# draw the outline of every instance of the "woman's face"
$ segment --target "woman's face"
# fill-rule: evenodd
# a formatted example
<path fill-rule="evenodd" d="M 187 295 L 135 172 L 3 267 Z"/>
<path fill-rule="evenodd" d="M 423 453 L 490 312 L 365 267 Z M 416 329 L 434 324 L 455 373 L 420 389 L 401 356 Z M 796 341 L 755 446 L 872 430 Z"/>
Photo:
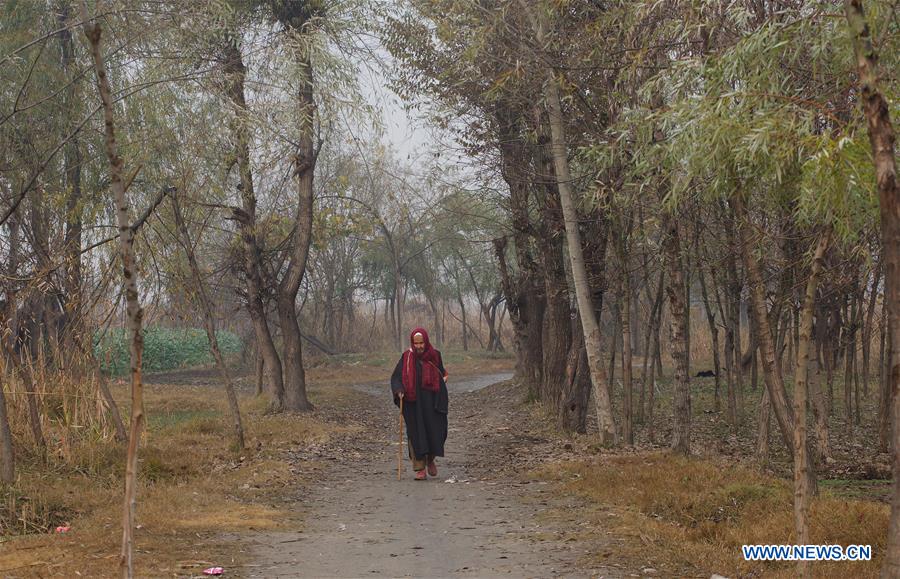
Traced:
<path fill-rule="evenodd" d="M 413 336 L 413 345 L 416 351 L 420 353 L 424 352 L 425 346 L 425 342 L 422 334 L 418 334 L 418 333 Z"/>

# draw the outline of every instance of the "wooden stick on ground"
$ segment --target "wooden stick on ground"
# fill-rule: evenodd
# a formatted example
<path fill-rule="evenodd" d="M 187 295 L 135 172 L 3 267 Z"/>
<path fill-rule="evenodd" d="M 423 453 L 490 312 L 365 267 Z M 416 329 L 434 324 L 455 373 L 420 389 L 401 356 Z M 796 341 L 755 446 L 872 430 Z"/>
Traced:
<path fill-rule="evenodd" d="M 403 431 L 403 398 L 402 394 L 399 398 L 400 403 L 399 424 L 398 450 L 397 453 L 398 458 L 397 475 L 398 481 L 401 481 L 402 471 L 402 455 L 403 439 L 402 435 Z"/>

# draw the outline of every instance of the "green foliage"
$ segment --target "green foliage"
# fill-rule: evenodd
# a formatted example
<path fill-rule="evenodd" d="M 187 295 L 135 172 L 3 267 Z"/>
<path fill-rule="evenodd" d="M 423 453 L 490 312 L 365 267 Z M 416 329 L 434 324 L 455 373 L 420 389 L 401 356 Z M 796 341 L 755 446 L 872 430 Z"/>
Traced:
<path fill-rule="evenodd" d="M 144 330 L 143 371 L 149 372 L 170 370 L 214 363 L 209 349 L 209 343 L 205 331 L 197 328 L 177 329 L 151 327 Z M 128 373 L 130 365 L 130 336 L 125 329 L 117 329 L 109 332 L 101 338 L 95 340 L 94 352 L 103 370 L 112 375 L 123 375 Z M 221 330 L 216 333 L 222 355 L 237 354 L 242 350 L 241 339 L 233 333 Z"/>

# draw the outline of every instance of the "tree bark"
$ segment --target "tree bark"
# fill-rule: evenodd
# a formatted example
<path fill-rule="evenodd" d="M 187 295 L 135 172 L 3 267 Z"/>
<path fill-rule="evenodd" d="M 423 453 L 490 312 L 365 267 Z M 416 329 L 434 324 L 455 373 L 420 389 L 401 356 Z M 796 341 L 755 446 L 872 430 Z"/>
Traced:
<path fill-rule="evenodd" d="M 719 334 L 714 312 L 709 299 L 705 275 L 702 268 L 698 273 L 704 307 L 706 314 L 712 342 L 715 387 L 714 394 L 714 407 L 717 413 L 720 408 L 720 381 L 721 367 L 719 353 Z M 716 275 L 712 272 L 711 276 Z"/>
<path fill-rule="evenodd" d="M 566 383 L 557 413 L 559 428 L 566 432 L 573 432 L 582 433 L 586 432 L 587 415 L 591 390 L 590 374 L 587 365 L 587 359 L 583 333 L 580 328 L 580 320 L 572 320 L 572 344 L 568 354 L 565 373 Z"/>
<path fill-rule="evenodd" d="M 642 424 L 645 423 L 645 393 L 649 387 L 652 393 L 655 368 L 653 362 L 654 355 L 653 352 L 654 346 L 652 342 L 652 338 L 657 331 L 661 314 L 662 305 L 665 280 L 665 272 L 661 272 L 659 281 L 652 304 L 650 314 L 650 318 L 646 330 L 644 346 L 644 350 L 639 407 L 639 420 Z M 648 382 L 648 365 L 650 370 L 650 376 Z M 647 399 L 652 399 L 652 396 L 648 396 Z"/>
<path fill-rule="evenodd" d="M 630 446 L 634 444 L 633 371 L 632 318 L 632 299 L 633 295 L 631 281 L 630 260 L 630 246 L 629 241 L 633 223 L 633 214 L 629 213 L 626 219 L 626 225 L 619 233 L 617 246 L 619 255 L 619 263 L 621 268 L 620 295 L 620 326 L 622 330 L 622 373 L 624 417 L 623 430 L 624 443 Z"/>
<path fill-rule="evenodd" d="M 506 259 L 506 249 L 507 239 L 503 237 L 494 240 L 495 253 L 501 275 L 501 283 L 513 325 L 516 357 L 516 379 L 522 381 L 526 386 L 530 399 L 537 399 L 541 376 L 541 334 L 534 329 L 540 330 L 540 323 L 543 313 L 540 302 L 536 297 L 536 293 L 527 291 L 531 285 L 531 275 L 523 272 L 516 283 L 510 274 Z"/>
<path fill-rule="evenodd" d="M 879 384 L 878 431 L 880 452 L 888 452 L 891 446 L 892 410 L 892 394 L 890 386 L 890 354 L 891 348 L 888 316 L 886 310 L 882 314 L 882 325 L 880 345 Z"/>
<path fill-rule="evenodd" d="M 863 331 L 863 346 L 862 350 L 863 364 L 863 381 L 864 395 L 868 396 L 868 388 L 871 375 L 870 374 L 871 345 L 874 326 L 875 312 L 879 287 L 881 276 L 881 262 L 879 261 L 872 278 L 870 296 L 867 308 L 866 319 Z"/>
<path fill-rule="evenodd" d="M 665 235 L 663 248 L 665 253 L 668 276 L 666 291 L 668 297 L 670 314 L 670 352 L 674 362 L 673 401 L 673 412 L 674 424 L 671 447 L 676 454 L 690 455 L 691 429 L 691 410 L 690 379 L 688 372 L 687 327 L 685 312 L 685 282 L 681 254 L 680 238 L 677 222 L 673 215 L 666 215 L 664 222 Z"/>
<path fill-rule="evenodd" d="M 313 406 L 308 400 L 302 354 L 302 339 L 296 309 L 296 300 L 306 268 L 312 237 L 314 193 L 313 182 L 317 154 L 313 139 L 316 108 L 313 91 L 313 66 L 309 53 L 298 57 L 300 84 L 298 95 L 298 115 L 300 131 L 294 171 L 297 178 L 298 198 L 291 254 L 285 275 L 278 285 L 276 301 L 283 339 L 283 352 L 282 361 L 284 369 L 285 395 L 285 410 L 296 412 L 313 410 Z M 303 26 L 297 26 L 297 32 L 301 32 Z M 296 26 L 292 19 L 290 26 Z"/>
<path fill-rule="evenodd" d="M 730 328 L 732 338 L 734 370 L 733 388 L 735 399 L 735 429 L 741 424 L 744 405 L 744 398 L 743 383 L 744 371 L 741 328 L 741 296 L 744 284 L 738 274 L 738 264 L 741 260 L 741 246 L 734 234 L 735 224 L 733 216 L 729 216 L 726 225 L 727 235 L 730 252 L 727 267 L 728 286 L 729 286 L 727 306 L 729 315 L 728 323 Z"/>
<path fill-rule="evenodd" d="M 633 404 L 632 365 L 631 322 L 631 289 L 627 265 L 623 270 L 623 285 L 621 315 L 622 338 L 623 342 L 622 359 L 622 372 L 624 395 L 624 412 L 623 437 L 625 444 L 630 446 L 634 444 L 633 424 L 634 418 Z M 622 253 L 627 255 L 627 249 Z"/>
<path fill-rule="evenodd" d="M 126 297 L 127 324 L 132 336 L 130 349 L 131 365 L 130 369 L 132 402 L 130 433 L 126 459 L 125 491 L 123 511 L 123 532 L 119 566 L 121 575 L 129 578 L 134 576 L 133 559 L 133 535 L 135 515 L 138 460 L 138 447 L 144 423 L 142 369 L 143 338 L 142 331 L 142 310 L 139 299 L 136 262 L 133 248 L 134 234 L 128 214 L 123 161 L 119 155 L 115 132 L 113 100 L 104 60 L 100 47 L 101 31 L 99 24 L 91 22 L 88 16 L 86 5 L 82 5 L 82 19 L 85 33 L 89 41 L 104 115 L 105 133 L 105 146 L 110 172 L 110 186 L 116 206 L 120 251 L 123 267 L 124 292 Z"/>
<path fill-rule="evenodd" d="M 882 569 L 882 577 L 900 577 L 900 397 L 897 392 L 900 387 L 900 204 L 894 147 L 895 137 L 889 114 L 889 106 L 879 87 L 878 56 L 873 47 L 869 29 L 863 10 L 862 0 L 845 0 L 844 4 L 857 63 L 862 102 L 867 121 L 870 144 L 873 154 L 880 207 L 885 281 L 885 304 L 889 313 L 889 331 L 891 348 L 888 354 L 890 365 L 889 373 L 893 426 L 893 491 L 891 515 L 885 559 Z"/>
<path fill-rule="evenodd" d="M 495 250 L 501 270 L 501 279 L 516 338 L 517 363 L 516 370 L 518 377 L 525 382 L 531 397 L 536 398 L 542 379 L 542 331 L 545 303 L 539 283 L 536 264 L 530 248 L 532 235 L 534 231 L 529 214 L 529 188 L 524 169 L 530 158 L 530 153 L 524 142 L 522 116 L 511 103 L 499 102 L 494 109 L 494 116 L 498 126 L 501 173 L 510 190 L 510 211 L 513 230 L 513 236 L 519 273 L 518 279 L 514 282 L 506 267 L 505 250 L 495 243 Z M 501 247 L 505 248 L 506 241 L 503 237 Z"/>
<path fill-rule="evenodd" d="M 223 71 L 227 80 L 226 94 L 234 109 L 234 118 L 231 123 L 231 131 L 240 178 L 239 189 L 243 206 L 233 212 L 239 228 L 243 250 L 243 266 L 246 279 L 248 313 L 254 328 L 258 350 L 269 373 L 272 399 L 269 410 L 279 411 L 284 407 L 284 385 L 281 361 L 268 324 L 263 297 L 266 285 L 264 281 L 261 253 L 257 236 L 256 199 L 251 163 L 250 148 L 251 139 L 247 117 L 248 109 L 245 96 L 245 84 L 246 71 L 239 48 L 233 40 L 225 43 Z"/>
<path fill-rule="evenodd" d="M 468 351 L 468 344 L 467 319 L 465 305 L 462 294 L 460 290 L 459 284 L 457 281 L 457 300 L 461 310 L 462 328 L 462 342 L 464 351 Z"/>
<path fill-rule="evenodd" d="M 261 353 L 258 351 L 255 360 L 255 374 L 256 378 L 255 385 L 255 395 L 258 396 L 262 395 L 263 391 L 265 368 L 265 363 Z"/>
<path fill-rule="evenodd" d="M 83 156 L 78 133 L 74 132 L 66 145 L 64 153 L 64 169 L 66 188 L 66 223 L 64 241 L 66 263 L 63 284 L 64 290 L 63 295 L 67 318 L 64 336 L 67 347 L 83 356 L 92 356 L 91 341 L 86 333 L 82 309 L 82 275 L 81 252 L 83 226 L 82 181 L 82 168 Z M 78 74 L 75 68 L 74 42 L 71 31 L 68 27 L 70 15 L 70 3 L 64 0 L 57 5 L 57 21 L 60 27 L 59 37 L 61 53 L 61 64 L 67 79 Z M 79 85 L 71 78 L 64 94 L 65 107 L 69 114 L 74 114 L 79 110 L 76 90 Z"/>
<path fill-rule="evenodd" d="M 617 300 L 612 302 L 610 309 L 611 311 L 612 334 L 609 340 L 609 360 L 607 376 L 611 389 L 615 390 L 615 365 L 621 333 L 621 315 L 619 302 L 621 299 L 621 284 L 616 288 Z M 597 319 L 602 321 L 602 316 Z"/>
<path fill-rule="evenodd" d="M 15 458 L 12 437 L 7 410 L 6 398 L 2 381 L 0 381 L 0 483 L 7 484 L 11 484 L 15 482 Z M 0 365 L 0 380 L 5 374 L 4 369 Z"/>
<path fill-rule="evenodd" d="M 17 373 L 24 386 L 29 415 L 29 423 L 35 443 L 43 454 L 46 450 L 46 443 L 42 429 L 37 386 L 35 382 L 33 373 L 34 367 L 34 363 L 21 359 L 25 356 L 23 351 L 21 356 L 14 351 L 7 348 L 7 354 L 14 365 Z M 8 342 L 4 341 L 4 344 L 8 346 Z"/>
<path fill-rule="evenodd" d="M 752 244 L 750 237 L 747 211 L 740 193 L 732 197 L 738 224 L 738 230 L 743 257 L 748 279 L 755 333 L 762 359 L 764 378 L 774 412 L 784 441 L 789 450 L 793 453 L 793 441 L 794 419 L 791 408 L 788 404 L 785 386 L 778 366 L 765 298 L 765 288 L 759 266 L 751 252 Z"/>
<path fill-rule="evenodd" d="M 116 432 L 114 437 L 116 441 L 121 443 L 128 440 L 128 435 L 118 407 L 109 389 L 107 379 L 100 370 L 99 365 L 95 363 L 95 373 L 100 393 L 106 403 Z"/>
<path fill-rule="evenodd" d="M 550 121 L 553 159 L 565 225 L 568 250 L 573 275 L 578 308 L 586 343 L 588 361 L 594 393 L 600 437 L 603 444 L 612 445 L 617 444 L 617 436 L 610 398 L 609 388 L 603 367 L 601 337 L 601 333 L 591 300 L 590 287 L 587 277 L 576 210 L 570 185 L 572 181 L 569 169 L 564 126 L 556 76 L 553 70 L 548 69 L 546 82 L 544 87 Z M 539 42 L 543 37 L 543 29 L 539 26 Z"/>
<path fill-rule="evenodd" d="M 214 318 L 211 303 L 206 291 L 206 287 L 194 251 L 189 232 L 180 209 L 177 192 L 173 192 L 171 198 L 176 225 L 180 242 L 186 254 L 193 279 L 195 295 L 202 310 L 210 350 L 214 358 L 221 378 L 224 384 L 227 398 L 232 417 L 236 448 L 239 450 L 244 448 L 244 434 L 238 402 L 233 383 L 220 349 L 217 338 Z"/>
<path fill-rule="evenodd" d="M 552 407 L 558 407 L 565 388 L 567 357 L 571 344 L 571 330 L 570 299 L 565 267 L 564 245 L 566 225 L 563 220 L 558 183 L 552 160 L 553 154 L 544 154 L 553 138 L 546 134 L 546 121 L 540 111 L 536 109 L 533 122 L 538 138 L 538 145 L 533 156 L 536 178 L 533 194 L 537 199 L 540 209 L 541 218 L 538 224 L 540 268 L 544 284 L 545 306 L 542 333 L 542 382 L 540 394 L 541 400 L 550 403 Z"/>
<path fill-rule="evenodd" d="M 769 443 L 771 416 L 771 400 L 767 389 L 764 389 L 760 397 L 758 416 L 758 426 L 756 450 L 756 459 L 760 465 L 764 465 L 768 462 L 769 454 Z"/>
<path fill-rule="evenodd" d="M 809 513 L 811 494 L 814 490 L 809 487 L 810 474 L 807 470 L 809 464 L 807 444 L 807 382 L 809 359 L 809 343 L 811 338 L 816 288 L 823 265 L 824 256 L 830 241 L 830 229 L 820 237 L 813 257 L 802 308 L 800 332 L 795 373 L 794 404 L 795 427 L 793 436 L 795 452 L 794 457 L 794 514 L 796 538 L 796 544 L 803 545 L 810 544 Z M 810 573 L 808 561 L 799 561 L 798 572 L 803 577 L 808 577 Z"/>

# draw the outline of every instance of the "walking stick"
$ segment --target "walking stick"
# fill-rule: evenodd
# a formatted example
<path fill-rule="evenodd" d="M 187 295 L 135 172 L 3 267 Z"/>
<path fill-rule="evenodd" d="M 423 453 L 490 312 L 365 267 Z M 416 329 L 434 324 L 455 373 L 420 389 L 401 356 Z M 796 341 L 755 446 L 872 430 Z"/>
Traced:
<path fill-rule="evenodd" d="M 400 404 L 399 423 L 399 439 L 397 455 L 398 464 L 397 469 L 397 476 L 399 482 L 401 480 L 402 464 L 402 453 L 403 439 L 402 435 L 403 431 L 403 401 L 404 397 L 400 394 L 399 399 Z"/>

